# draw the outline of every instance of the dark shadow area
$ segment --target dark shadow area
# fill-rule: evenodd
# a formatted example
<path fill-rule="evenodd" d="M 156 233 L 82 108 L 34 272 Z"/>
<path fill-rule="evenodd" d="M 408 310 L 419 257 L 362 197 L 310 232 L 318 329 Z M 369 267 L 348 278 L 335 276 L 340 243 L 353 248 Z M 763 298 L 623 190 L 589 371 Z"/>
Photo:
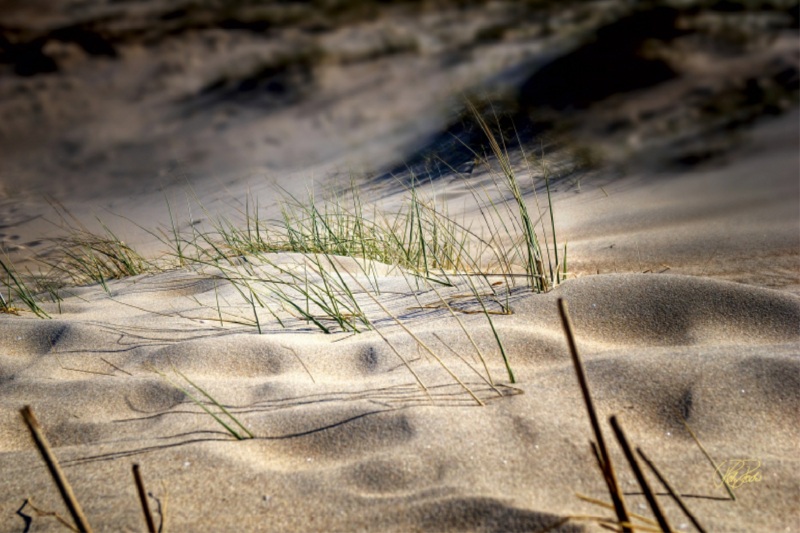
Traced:
<path fill-rule="evenodd" d="M 0 27 L 0 64 L 6 64 L 13 65 L 15 74 L 20 76 L 27 77 L 43 73 L 49 73 L 56 72 L 58 69 L 56 62 L 41 51 L 46 39 L 42 38 L 36 39 L 32 41 L 15 44 L 11 43 L 5 34 L 5 30 Z"/>
<path fill-rule="evenodd" d="M 547 108 L 561 111 L 586 108 L 615 94 L 629 92 L 657 85 L 673 78 L 677 74 L 663 60 L 643 58 L 642 48 L 646 41 L 653 40 L 668 42 L 688 32 L 676 28 L 676 21 L 680 12 L 676 9 L 659 7 L 651 10 L 637 12 L 598 30 L 592 42 L 548 64 L 528 79 L 520 89 L 519 103 L 525 110 L 534 111 L 539 108 Z"/>
<path fill-rule="evenodd" d="M 232 104 L 249 108 L 257 108 L 262 112 L 287 107 L 298 103 L 313 90 L 314 79 L 313 70 L 313 60 L 310 56 L 301 58 L 280 59 L 271 64 L 259 67 L 249 74 L 239 77 L 221 77 L 209 83 L 196 94 L 183 101 L 183 113 L 188 116 L 198 112 L 208 113 L 209 106 L 217 106 L 221 104 Z"/>
<path fill-rule="evenodd" d="M 468 176 L 477 170 L 484 169 L 485 161 L 493 159 L 493 155 L 488 135 L 472 110 L 464 109 L 454 121 L 403 162 L 371 178 L 370 183 L 380 188 L 382 197 L 400 193 L 414 185 L 420 185 L 459 175 Z M 546 153 L 553 145 L 549 142 L 539 142 L 554 125 L 552 121 L 533 122 L 519 107 L 515 101 L 470 101 L 477 111 L 477 116 L 484 122 L 500 145 L 511 153 L 520 146 L 525 146 L 527 155 L 540 158 L 544 149 Z"/>
<path fill-rule="evenodd" d="M 374 183 L 395 193 L 415 182 L 434 181 L 459 174 L 471 175 L 479 158 L 493 158 L 487 135 L 479 121 L 486 123 L 499 143 L 512 151 L 522 146 L 528 155 L 541 156 L 541 139 L 559 140 L 544 148 L 547 155 L 563 149 L 574 152 L 569 146 L 577 134 L 591 143 L 609 141 L 621 145 L 632 139 L 647 139 L 648 144 L 630 150 L 630 159 L 664 171 L 681 172 L 703 165 L 718 163 L 740 146 L 739 133 L 765 118 L 779 116 L 800 103 L 800 80 L 796 63 L 780 54 L 754 68 L 750 62 L 750 74 L 743 75 L 749 52 L 778 37 L 778 26 L 760 35 L 748 26 L 747 19 L 781 14 L 780 32 L 797 25 L 797 7 L 777 6 L 769 2 L 754 4 L 725 0 L 709 6 L 697 4 L 678 9 L 655 2 L 641 2 L 633 12 L 594 31 L 577 48 L 534 68 L 501 97 L 467 97 L 480 118 L 465 103 L 443 131 L 422 142 L 409 158 L 374 178 Z M 724 69 L 700 80 L 692 65 L 692 57 L 706 55 L 730 62 L 730 72 Z M 662 90 L 668 83 L 674 93 L 670 102 Z M 628 94 L 639 107 L 627 105 Z M 642 158 L 636 159 L 636 151 L 643 150 Z"/>
<path fill-rule="evenodd" d="M 797 58 L 770 46 L 799 25 L 797 2 L 726 0 L 684 2 L 674 8 L 665 0 L 603 3 L 585 0 L 526 2 L 476 0 L 288 2 L 105 2 L 89 0 L 78 9 L 54 4 L 52 17 L 23 2 L 12 2 L 0 18 L 0 141 L 20 146 L 3 154 L 7 187 L 51 188 L 68 197 L 93 187 L 107 195 L 111 183 L 149 195 L 157 181 L 181 166 L 195 179 L 247 169 L 281 174 L 312 162 L 324 164 L 378 145 L 381 160 L 365 160 L 365 168 L 378 169 L 374 184 L 393 194 L 413 182 L 475 172 L 476 160 L 490 155 L 486 134 L 467 108 L 454 101 L 466 93 L 496 137 L 513 151 L 521 144 L 534 156 L 543 137 L 552 141 L 547 156 L 571 144 L 603 142 L 674 172 L 721 161 L 738 147 L 723 137 L 798 104 Z M 707 77 L 696 66 L 704 61 L 714 66 L 709 77 L 683 93 L 685 79 Z M 716 58 L 751 61 L 746 73 L 731 63 L 717 71 Z M 451 90 L 433 90 L 414 78 L 417 72 L 443 86 L 455 82 Z M 671 102 L 661 89 L 677 86 Z M 284 131 L 270 131 L 273 119 Z"/>
<path fill-rule="evenodd" d="M 522 83 L 515 98 L 478 100 L 470 99 L 480 119 L 489 126 L 497 140 L 510 148 L 529 145 L 546 133 L 561 128 L 572 113 L 586 109 L 596 103 L 616 94 L 630 92 L 654 86 L 674 78 L 677 74 L 662 60 L 642 57 L 642 46 L 652 40 L 668 42 L 689 32 L 675 28 L 680 10 L 662 7 L 645 8 L 599 29 L 588 43 L 540 68 Z M 387 183 L 402 175 L 403 184 L 409 185 L 412 177 L 433 180 L 456 173 L 471 174 L 477 159 L 491 155 L 487 136 L 473 112 L 466 108 L 443 130 L 405 162 L 378 177 L 378 181 Z M 535 155 L 541 156 L 534 146 L 529 146 Z"/>
<path fill-rule="evenodd" d="M 553 514 L 517 508 L 497 499 L 485 497 L 470 497 L 456 496 L 420 503 L 402 511 L 402 515 L 395 514 L 385 517 L 392 523 L 404 523 L 427 532 L 474 531 L 497 533 L 509 532 L 549 531 L 563 533 L 577 533 L 587 530 L 582 525 L 563 517 Z"/>
<path fill-rule="evenodd" d="M 99 34 L 92 30 L 78 26 L 73 26 L 56 29 L 44 35 L 27 39 L 14 29 L 0 26 L 0 64 L 13 65 L 15 74 L 25 77 L 56 72 L 59 70 L 57 62 L 43 51 L 44 45 L 49 41 L 59 41 L 63 43 L 75 43 L 83 49 L 89 56 L 98 56 L 117 57 L 116 51 L 112 45 Z"/>
<path fill-rule="evenodd" d="M 117 52 L 110 42 L 105 39 L 98 33 L 90 29 L 84 28 L 77 26 L 72 26 L 58 29 L 50 33 L 49 38 L 63 42 L 73 42 L 77 44 L 88 54 L 94 56 L 98 56 L 117 57 Z"/>

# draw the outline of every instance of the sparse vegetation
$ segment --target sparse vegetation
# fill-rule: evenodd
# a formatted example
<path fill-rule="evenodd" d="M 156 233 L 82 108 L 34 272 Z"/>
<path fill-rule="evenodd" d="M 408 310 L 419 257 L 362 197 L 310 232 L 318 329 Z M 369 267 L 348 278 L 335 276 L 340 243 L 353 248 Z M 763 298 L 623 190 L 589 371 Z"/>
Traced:
<path fill-rule="evenodd" d="M 243 437 L 217 414 L 213 412 L 202 402 L 184 388 L 171 379 L 165 374 L 152 366 L 148 366 L 149 369 L 160 376 L 173 386 L 177 388 L 227 430 L 233 436 L 238 440 L 243 440 Z M 215 405 L 243 431 L 247 434 L 249 438 L 254 438 L 253 434 L 221 404 L 212 396 L 204 390 L 198 386 L 182 373 L 176 369 L 173 364 L 172 370 L 183 379 L 192 387 L 196 389 Z"/>
<path fill-rule="evenodd" d="M 187 186 L 187 230 L 182 230 L 171 202 L 165 196 L 170 219 L 168 227 L 147 231 L 167 248 L 163 257 L 148 261 L 97 219 L 102 233 L 93 233 L 57 202 L 51 201 L 65 235 L 54 239 L 50 255 L 33 257 L 40 265 L 40 273 L 21 276 L 9 261 L 2 263 L 9 300 L 2 305 L 8 313 L 14 301 L 43 318 L 50 318 L 40 305 L 47 300 L 61 306 L 63 287 L 98 284 L 110 295 L 108 281 L 173 268 L 189 268 L 218 285 L 227 283 L 234 287 L 249 309 L 250 316 L 222 308 L 217 294 L 215 309 L 196 302 L 212 311 L 221 325 L 227 322 L 254 327 L 263 334 L 264 318 L 258 314 L 266 312 L 283 328 L 294 320 L 304 322 L 327 334 L 339 331 L 358 333 L 374 328 L 364 310 L 362 294 L 380 296 L 377 264 L 401 270 L 417 287 L 460 287 L 469 291 L 491 327 L 511 382 L 515 380 L 508 357 L 486 301 L 506 297 L 521 278 L 532 291 L 547 291 L 566 277 L 566 264 L 559 261 L 546 161 L 540 160 L 541 182 L 531 173 L 531 193 L 543 181 L 547 194 L 547 205 L 541 205 L 536 195 L 536 218 L 529 209 L 523 187 L 515 172 L 503 139 L 498 142 L 486 120 L 477 118 L 488 138 L 493 158 L 474 156 L 496 187 L 492 193 L 482 186 L 480 192 L 462 175 L 485 224 L 480 229 L 453 215 L 434 187 L 421 187 L 419 178 L 412 174 L 403 203 L 391 211 L 365 199 L 354 177 L 346 189 L 327 192 L 321 202 L 310 189 L 303 200 L 282 189 L 278 220 L 263 220 L 258 199 L 251 196 L 231 214 L 212 214 Z M 366 287 L 341 265 L 341 257 L 351 261 L 366 280 Z M 201 210 L 210 227 L 195 222 L 191 201 Z M 297 253 L 294 263 L 277 262 L 274 253 Z M 491 283 L 489 276 L 501 277 L 502 281 Z M 508 314 L 508 304 L 500 307 Z M 354 282 L 363 290 L 354 290 Z M 549 228 L 542 222 L 549 219 Z"/>

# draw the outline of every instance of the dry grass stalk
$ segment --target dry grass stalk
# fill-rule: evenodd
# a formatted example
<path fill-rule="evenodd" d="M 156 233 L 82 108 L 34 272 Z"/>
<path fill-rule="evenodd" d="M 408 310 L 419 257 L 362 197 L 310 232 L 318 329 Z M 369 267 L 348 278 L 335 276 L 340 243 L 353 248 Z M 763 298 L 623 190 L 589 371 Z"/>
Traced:
<path fill-rule="evenodd" d="M 648 533 L 661 533 L 660 528 L 656 528 L 629 523 L 624 523 L 619 524 L 613 523 L 609 520 L 608 521 L 599 523 L 600 527 L 608 530 L 617 532 L 618 533 L 624 530 L 624 528 L 628 528 L 633 531 Z"/>
<path fill-rule="evenodd" d="M 89 374 L 102 375 L 107 376 L 116 377 L 114 374 L 110 373 L 94 371 L 75 368 L 65 367 L 58 354 L 54 353 L 59 365 L 63 370 L 76 372 Z"/>
<path fill-rule="evenodd" d="M 23 508 L 27 505 L 28 506 L 41 517 L 54 517 L 60 523 L 67 528 L 74 532 L 79 533 L 79 530 L 60 515 L 56 512 L 52 511 L 45 511 L 40 509 L 34 505 L 30 497 L 25 500 L 22 508 L 16 512 L 19 514 Z"/>
<path fill-rule="evenodd" d="M 570 520 L 570 517 L 562 517 L 555 522 L 543 528 L 538 529 L 533 533 L 548 533 L 553 530 L 556 529 L 565 524 Z"/>
<path fill-rule="evenodd" d="M 655 517 L 664 533 L 670 533 L 671 527 L 668 522 L 639 465 L 628 442 L 625 434 L 616 416 L 611 416 L 609 420 L 616 437 L 627 459 Z"/>
<path fill-rule="evenodd" d="M 401 321 L 396 317 L 370 292 L 361 284 L 353 274 L 348 271 L 347 273 L 353 280 L 382 310 L 386 314 L 391 318 L 427 352 L 444 368 L 453 379 L 457 381 L 460 386 L 473 398 L 478 405 L 483 406 L 484 404 L 474 393 L 469 387 L 460 380 L 438 356 Z"/>
<path fill-rule="evenodd" d="M 435 403 L 428 389 L 424 384 L 418 374 L 412 368 L 409 361 L 402 356 L 397 349 L 379 329 L 373 324 L 371 324 L 372 330 L 376 332 L 409 371 L 413 376 L 420 387 L 425 393 L 433 406 Z"/>
<path fill-rule="evenodd" d="M 716 463 L 699 440 L 695 433 L 680 413 L 676 413 L 679 418 L 687 429 L 698 446 L 714 469 L 715 473 L 719 476 L 727 491 L 733 501 L 737 501 L 735 495 L 732 489 L 720 471 Z"/>
<path fill-rule="evenodd" d="M 702 527 L 694 516 L 689 510 L 678 493 L 671 485 L 655 465 L 644 453 L 641 449 L 637 447 L 636 451 L 642 459 L 662 484 L 684 513 L 694 525 L 700 533 L 706 533 L 706 530 Z"/>
<path fill-rule="evenodd" d="M 132 467 L 133 476 L 136 484 L 139 497 L 142 507 L 148 529 L 148 533 L 156 533 L 155 525 L 149 505 L 147 495 L 141 475 L 139 463 L 134 463 Z"/>
<path fill-rule="evenodd" d="M 27 426 L 40 453 L 61 495 L 64 502 L 80 533 L 92 533 L 91 528 L 57 460 L 54 455 L 30 406 L 25 405 L 20 411 L 22 417 Z"/>
<path fill-rule="evenodd" d="M 616 481 L 616 477 L 612 478 L 607 475 L 607 470 L 598 447 L 594 441 L 590 441 L 590 445 L 597 464 L 602 476 L 606 482 L 609 492 L 615 505 L 611 507 L 611 509 L 617 511 L 619 502 L 622 502 L 624 508 L 624 502 L 623 495 Z M 622 531 L 628 532 L 626 524 L 629 522 L 623 521 L 619 521 L 619 525 L 623 527 Z M 631 514 L 625 509 L 626 516 L 634 516 Z"/>
<path fill-rule="evenodd" d="M 416 341 L 418 346 L 420 346 L 437 361 L 460 386 L 475 400 L 478 405 L 483 406 L 484 404 L 467 385 L 462 382 L 460 378 L 442 361 L 440 357 L 436 354 L 416 335 L 400 320 L 394 315 L 370 293 L 364 289 L 367 293 L 389 317 L 393 319 L 400 327 Z"/>
<path fill-rule="evenodd" d="M 161 372 L 148 363 L 144 363 L 144 367 L 149 370 L 159 375 L 172 385 L 185 394 L 191 400 L 213 418 L 217 422 L 225 428 L 232 436 L 238 440 L 243 440 L 243 437 L 236 432 L 232 427 L 221 419 L 218 415 L 214 413 L 192 394 L 182 387 L 173 381 L 165 374 Z M 213 403 L 222 409 L 225 414 L 229 417 L 251 437 L 249 438 L 254 438 L 253 434 L 248 430 L 220 404 L 211 396 L 192 382 L 177 370 L 173 364 L 173 370 L 189 383 L 193 387 L 206 396 Z"/>
<path fill-rule="evenodd" d="M 255 438 L 254 434 L 229 412 L 226 408 L 207 392 L 178 370 L 170 360 L 173 371 L 186 381 L 192 387 L 193 387 L 201 393 L 215 405 L 249 436 L 251 438 Z"/>
<path fill-rule="evenodd" d="M 117 366 L 105 359 L 101 357 L 100 358 L 101 360 L 113 368 L 119 371 L 124 373 L 129 376 L 133 376 L 132 374 Z"/>
<path fill-rule="evenodd" d="M 466 358 L 462 356 L 449 345 L 437 334 L 433 332 L 433 336 L 452 354 L 458 358 L 468 367 L 483 381 L 495 392 L 501 397 L 503 396 L 503 393 L 497 389 L 495 385 L 491 382 L 469 363 Z"/>
<path fill-rule="evenodd" d="M 483 353 L 477 345 L 469 331 L 458 316 L 455 314 L 454 310 L 442 296 L 433 284 L 428 283 L 428 286 L 433 289 L 433 290 L 450 312 L 452 316 L 456 319 L 459 325 L 467 337 L 477 353 L 487 375 L 488 381 L 491 387 L 496 390 L 494 386 L 494 382 L 491 375 Z"/>
<path fill-rule="evenodd" d="M 575 493 L 575 496 L 582 500 L 592 503 L 599 506 L 610 510 L 614 510 L 614 506 L 602 501 L 579 493 Z M 638 520 L 646 524 L 654 526 L 658 526 L 657 522 L 651 519 L 635 513 L 629 512 L 629 516 L 634 519 Z"/>
<path fill-rule="evenodd" d="M 58 362 L 60 367 L 64 370 L 77 372 L 115 377 L 114 374 L 110 373 L 101 372 L 65 367 L 59 356 L 57 350 L 48 336 L 48 341 L 55 356 Z"/>
<path fill-rule="evenodd" d="M 602 471 L 609 487 L 609 491 L 620 523 L 629 523 L 628 515 L 615 473 L 605 443 L 591 396 L 582 361 L 576 344 L 571 320 L 566 301 L 562 298 L 558 298 L 559 310 L 576 372 L 591 423 L 594 431 L 597 444 L 597 457 Z M 623 525 L 623 531 L 629 533 L 631 529 Z"/>
<path fill-rule="evenodd" d="M 316 383 L 315 379 L 306 365 L 294 349 L 290 347 L 284 346 L 283 347 L 291 352 L 299 362 L 309 376 L 312 382 Z"/>

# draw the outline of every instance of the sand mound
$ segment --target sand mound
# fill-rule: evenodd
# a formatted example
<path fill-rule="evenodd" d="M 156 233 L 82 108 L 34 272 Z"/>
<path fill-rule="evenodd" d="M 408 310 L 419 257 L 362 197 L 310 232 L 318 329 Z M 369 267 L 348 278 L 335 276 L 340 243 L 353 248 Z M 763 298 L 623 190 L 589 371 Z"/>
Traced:
<path fill-rule="evenodd" d="M 365 311 L 403 359 L 375 332 L 325 334 L 297 319 L 282 329 L 264 314 L 262 336 L 251 326 L 219 323 L 199 312 L 197 304 L 222 295 L 241 310 L 247 308 L 231 287 L 211 284 L 198 273 L 175 272 L 109 284 L 110 294 L 95 286 L 65 300 L 54 321 L 9 316 L 0 321 L 0 375 L 3 513 L 10 517 L 30 494 L 39 506 L 66 514 L 16 411 L 24 404 L 32 404 L 95 529 L 141 529 L 141 518 L 129 472 L 131 461 L 141 462 L 149 488 L 159 500 L 168 499 L 167 525 L 179 531 L 261 530 L 274 531 L 535 531 L 571 514 L 602 514 L 606 512 L 576 498 L 575 492 L 608 499 L 587 444 L 591 433 L 556 311 L 556 298 L 567 298 L 600 415 L 620 414 L 631 439 L 648 451 L 684 494 L 709 529 L 775 531 L 790 526 L 797 495 L 797 419 L 800 412 L 800 298 L 781 292 L 713 280 L 663 275 L 605 275 L 570 280 L 546 295 L 516 289 L 507 297 L 514 314 L 492 316 L 520 383 L 509 387 L 497 345 L 484 315 L 459 314 L 487 360 L 496 388 L 491 388 L 474 348 L 447 309 L 416 309 L 437 300 L 425 289 L 413 296 L 403 278 L 380 275 L 381 301 L 400 317 L 465 385 L 461 386 L 438 362 L 362 294 Z M 736 489 L 741 501 L 731 505 L 714 482 L 713 473 L 679 419 L 686 419 L 718 461 L 749 457 L 761 461 L 762 481 Z M 229 409 L 257 438 L 238 442 L 182 392 L 145 366 L 159 369 L 195 397 L 199 390 L 169 370 L 174 366 Z M 638 492 L 634 479 L 614 447 L 621 482 L 626 492 Z M 557 531 L 593 530 L 593 524 L 571 521 Z M 685 522 L 678 509 L 664 504 L 673 525 Z M 37 530 L 58 529 L 56 521 L 36 517 Z M 1 531 L 18 531 L 22 519 L 6 521 Z M 641 512 L 642 496 L 628 495 L 629 505 Z M 475 302 L 461 298 L 457 306 L 468 310 Z M 769 504 L 769 515 L 750 511 Z"/>
<path fill-rule="evenodd" d="M 800 299 L 788 294 L 737 284 L 683 276 L 624 274 L 581 278 L 566 284 L 549 294 L 547 299 L 529 297 L 513 307 L 522 316 L 541 317 L 556 297 L 568 300 L 578 336 L 582 339 L 619 346 L 667 346 L 737 344 L 769 344 L 798 341 L 800 333 Z M 546 323 L 552 327 L 555 323 L 554 318 Z"/>

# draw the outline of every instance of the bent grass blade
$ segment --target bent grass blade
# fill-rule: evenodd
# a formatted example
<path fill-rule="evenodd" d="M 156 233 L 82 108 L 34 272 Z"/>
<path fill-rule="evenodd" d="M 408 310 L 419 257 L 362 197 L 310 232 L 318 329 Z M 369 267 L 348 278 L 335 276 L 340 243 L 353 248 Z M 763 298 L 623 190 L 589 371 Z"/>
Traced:
<path fill-rule="evenodd" d="M 238 433 L 217 415 L 214 413 L 192 394 L 169 378 L 166 374 L 158 370 L 151 365 L 145 363 L 146 367 L 160 376 L 182 392 L 227 430 L 230 434 L 238 440 L 243 440 L 243 437 Z M 203 391 L 200 391 L 205 395 L 214 403 L 219 406 L 219 404 Z M 243 427 L 230 413 L 226 413 L 241 427 Z"/>

